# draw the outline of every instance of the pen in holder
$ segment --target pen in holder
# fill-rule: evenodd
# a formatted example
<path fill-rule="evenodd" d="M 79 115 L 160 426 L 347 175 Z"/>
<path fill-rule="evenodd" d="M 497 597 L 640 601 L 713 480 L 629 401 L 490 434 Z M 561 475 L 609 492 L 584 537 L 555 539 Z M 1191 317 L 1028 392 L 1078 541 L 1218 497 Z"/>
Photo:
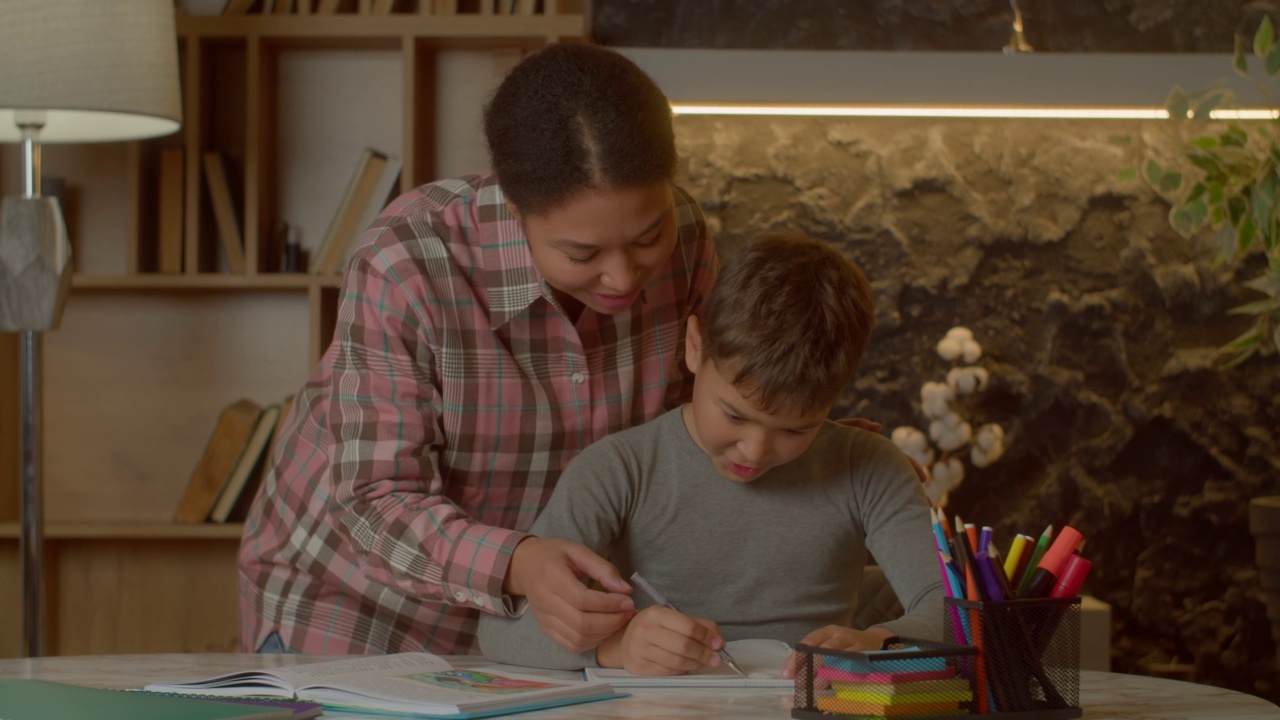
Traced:
<path fill-rule="evenodd" d="M 943 624 L 947 641 L 975 645 L 980 651 L 979 662 L 985 670 L 983 683 L 975 682 L 974 689 L 988 715 L 1033 720 L 1062 720 L 1081 717 L 1079 702 L 1080 597 L 1067 598 L 1027 599 L 993 602 L 945 598 L 945 605 L 967 615 L 969 637 L 956 637 L 953 624 Z"/>

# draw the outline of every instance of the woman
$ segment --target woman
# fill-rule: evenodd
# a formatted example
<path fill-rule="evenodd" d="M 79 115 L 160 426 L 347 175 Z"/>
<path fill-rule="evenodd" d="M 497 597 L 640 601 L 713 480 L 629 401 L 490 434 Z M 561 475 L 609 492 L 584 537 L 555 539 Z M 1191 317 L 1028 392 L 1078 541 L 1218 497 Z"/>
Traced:
<path fill-rule="evenodd" d="M 716 259 L 702 216 L 688 194 L 673 185 L 676 157 L 668 100 L 642 71 L 616 53 L 588 45 L 558 43 L 527 57 L 504 79 L 484 113 L 493 173 L 428 183 L 396 199 L 366 232 L 344 276 L 334 341 L 297 396 L 267 476 L 249 514 L 239 556 L 243 648 L 324 653 L 381 653 L 424 649 L 441 654 L 472 653 L 479 612 L 515 614 L 525 598 L 545 631 L 570 651 L 592 647 L 626 623 L 633 611 L 628 586 L 609 563 L 580 545 L 526 535 L 567 462 L 596 438 L 650 420 L 688 399 L 691 382 L 683 361 L 682 323 L 700 307 L 715 277 Z M 590 590 L 581 578 L 596 580 L 604 590 Z"/>

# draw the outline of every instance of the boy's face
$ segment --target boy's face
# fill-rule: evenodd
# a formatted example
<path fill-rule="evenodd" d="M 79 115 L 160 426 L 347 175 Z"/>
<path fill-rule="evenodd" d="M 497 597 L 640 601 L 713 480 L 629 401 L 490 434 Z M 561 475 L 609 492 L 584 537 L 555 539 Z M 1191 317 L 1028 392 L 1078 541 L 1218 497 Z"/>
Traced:
<path fill-rule="evenodd" d="M 815 408 L 804 414 L 792 409 L 764 412 L 732 382 L 733 368 L 719 368 L 709 360 L 704 361 L 698 317 L 690 317 L 686 333 L 686 363 L 695 376 L 692 402 L 683 409 L 683 420 L 696 444 L 710 457 L 722 476 L 734 482 L 744 483 L 753 481 L 771 469 L 796 459 L 809 447 L 830 410 L 830 405 Z"/>

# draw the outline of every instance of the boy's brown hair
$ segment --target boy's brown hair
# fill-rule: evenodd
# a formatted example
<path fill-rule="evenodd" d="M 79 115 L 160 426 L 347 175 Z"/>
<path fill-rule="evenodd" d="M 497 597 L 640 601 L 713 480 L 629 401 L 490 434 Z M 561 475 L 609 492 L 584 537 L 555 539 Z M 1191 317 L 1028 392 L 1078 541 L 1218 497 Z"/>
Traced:
<path fill-rule="evenodd" d="M 875 319 L 873 290 L 861 269 L 829 244 L 801 233 L 776 232 L 757 235 L 736 252 L 720 273 L 699 323 L 705 361 L 711 361 L 762 410 L 772 412 L 785 408 L 805 413 L 832 402 L 853 377 L 868 344 Z"/>

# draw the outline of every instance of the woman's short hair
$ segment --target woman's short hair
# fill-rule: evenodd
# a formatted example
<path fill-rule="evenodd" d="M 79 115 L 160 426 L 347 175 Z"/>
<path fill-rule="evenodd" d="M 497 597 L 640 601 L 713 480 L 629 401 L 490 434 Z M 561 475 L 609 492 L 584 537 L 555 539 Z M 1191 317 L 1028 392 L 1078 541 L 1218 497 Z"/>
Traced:
<path fill-rule="evenodd" d="M 484 125 L 492 166 L 505 195 L 522 213 L 537 214 L 550 210 L 580 191 L 589 188 L 634 187 L 672 180 L 676 170 L 676 154 L 670 107 L 666 97 L 647 74 L 623 55 L 597 46 L 568 42 L 549 45 L 519 62 L 504 79 L 484 109 Z"/>

